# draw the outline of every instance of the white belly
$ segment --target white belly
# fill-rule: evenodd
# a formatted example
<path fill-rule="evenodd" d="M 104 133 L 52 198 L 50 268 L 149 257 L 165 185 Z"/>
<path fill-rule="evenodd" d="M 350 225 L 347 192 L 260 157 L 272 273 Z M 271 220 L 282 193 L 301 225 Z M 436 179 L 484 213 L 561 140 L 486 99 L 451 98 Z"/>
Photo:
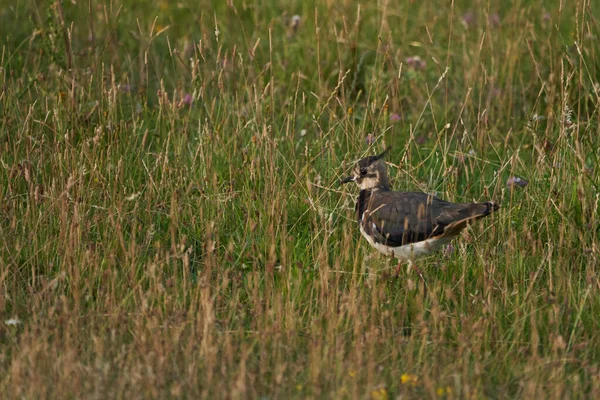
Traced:
<path fill-rule="evenodd" d="M 375 242 L 372 237 L 366 234 L 361 224 L 359 224 L 361 233 L 369 243 L 373 247 L 385 255 L 392 256 L 401 261 L 411 261 L 424 256 L 428 255 L 442 247 L 445 244 L 451 241 L 452 237 L 433 238 L 422 241 L 395 247 L 385 245 Z"/>

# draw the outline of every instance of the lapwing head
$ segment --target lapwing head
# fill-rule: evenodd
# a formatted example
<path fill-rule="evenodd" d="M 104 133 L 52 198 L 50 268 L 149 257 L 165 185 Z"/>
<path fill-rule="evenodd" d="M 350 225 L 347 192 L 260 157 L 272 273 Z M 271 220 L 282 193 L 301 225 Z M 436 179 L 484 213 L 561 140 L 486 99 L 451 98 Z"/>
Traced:
<path fill-rule="evenodd" d="M 364 158 L 358 161 L 353 171 L 353 174 L 339 182 L 343 184 L 350 182 L 354 182 L 363 190 L 368 189 L 389 188 L 389 182 L 387 172 L 387 168 L 383 159 L 391 147 L 387 147 L 381 154 Z"/>

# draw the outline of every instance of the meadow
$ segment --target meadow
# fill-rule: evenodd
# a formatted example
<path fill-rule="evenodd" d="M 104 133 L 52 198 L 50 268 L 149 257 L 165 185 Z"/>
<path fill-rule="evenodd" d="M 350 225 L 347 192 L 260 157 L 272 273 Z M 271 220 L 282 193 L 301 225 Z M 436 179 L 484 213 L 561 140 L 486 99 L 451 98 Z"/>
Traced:
<path fill-rule="evenodd" d="M 600 128 L 600 3 L 589 0 L 431 1 L 270 0 L 44 1 L 10 0 L 0 8 L 0 395 L 4 398 L 261 398 L 367 399 L 596 398 L 600 397 Z M 338 185 L 357 159 L 380 152 L 387 144 L 393 147 L 387 158 L 393 189 L 430 192 L 451 201 L 498 201 L 500 211 L 470 227 L 450 246 L 418 263 L 429 286 L 425 294 L 416 274 L 377 254 L 360 235 L 353 210 L 358 188 Z"/>

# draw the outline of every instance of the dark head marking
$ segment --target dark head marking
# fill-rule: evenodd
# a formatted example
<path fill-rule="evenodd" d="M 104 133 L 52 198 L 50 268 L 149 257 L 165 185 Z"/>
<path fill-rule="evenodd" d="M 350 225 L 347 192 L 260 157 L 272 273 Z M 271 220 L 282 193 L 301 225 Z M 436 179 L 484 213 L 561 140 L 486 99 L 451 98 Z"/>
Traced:
<path fill-rule="evenodd" d="M 358 164 L 361 169 L 367 167 L 377 161 L 381 159 L 388 153 L 392 146 L 388 146 L 381 154 L 374 156 L 370 156 L 359 160 Z"/>

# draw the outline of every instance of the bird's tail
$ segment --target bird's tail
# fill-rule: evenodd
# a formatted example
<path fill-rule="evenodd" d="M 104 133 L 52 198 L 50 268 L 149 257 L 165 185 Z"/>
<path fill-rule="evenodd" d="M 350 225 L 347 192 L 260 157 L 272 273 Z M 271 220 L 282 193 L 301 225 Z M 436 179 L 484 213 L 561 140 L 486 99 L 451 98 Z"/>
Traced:
<path fill-rule="evenodd" d="M 443 236 L 449 235 L 452 236 L 456 235 L 470 223 L 474 221 L 489 215 L 499 209 L 500 207 L 497 203 L 490 201 L 491 202 L 459 204 L 453 205 L 457 208 L 450 213 L 453 214 L 454 220 L 449 223 L 444 230 Z"/>
<path fill-rule="evenodd" d="M 491 202 L 479 203 L 472 204 L 476 206 L 479 210 L 480 209 L 479 213 L 476 217 L 476 218 L 480 218 L 488 215 L 498 210 L 500 207 L 496 202 L 490 201 Z"/>

